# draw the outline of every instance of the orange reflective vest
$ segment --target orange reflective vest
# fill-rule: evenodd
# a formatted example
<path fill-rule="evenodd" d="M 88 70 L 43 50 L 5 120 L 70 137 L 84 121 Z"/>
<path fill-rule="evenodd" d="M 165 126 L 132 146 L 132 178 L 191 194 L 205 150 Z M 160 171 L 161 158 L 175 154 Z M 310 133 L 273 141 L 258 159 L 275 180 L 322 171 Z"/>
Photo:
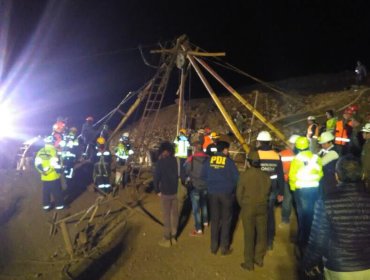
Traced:
<path fill-rule="evenodd" d="M 335 135 L 335 144 L 340 145 L 346 145 L 350 140 L 343 120 L 339 120 L 336 124 Z M 349 127 L 350 126 L 352 126 L 352 122 L 348 122 Z"/>
<path fill-rule="evenodd" d="M 285 182 L 288 182 L 289 178 L 289 173 L 291 162 L 293 159 L 295 155 L 293 151 L 290 149 L 286 149 L 280 152 L 281 160 L 283 164 L 284 178 Z"/>
<path fill-rule="evenodd" d="M 203 151 L 207 151 L 206 150 L 209 144 L 213 143 L 213 142 L 210 136 L 209 135 L 205 135 L 204 138 L 203 147 Z"/>

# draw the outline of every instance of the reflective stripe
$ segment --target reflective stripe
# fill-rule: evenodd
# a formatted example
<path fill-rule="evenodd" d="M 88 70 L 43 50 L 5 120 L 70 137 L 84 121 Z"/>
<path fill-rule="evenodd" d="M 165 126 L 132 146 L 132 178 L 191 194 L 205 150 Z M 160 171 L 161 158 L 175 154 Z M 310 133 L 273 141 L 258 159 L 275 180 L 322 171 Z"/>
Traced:
<path fill-rule="evenodd" d="M 47 210 L 48 209 L 51 207 L 48 205 L 47 206 L 43 206 L 43 209 Z"/>
<path fill-rule="evenodd" d="M 110 152 L 109 151 L 105 151 L 103 154 L 103 155 L 107 156 L 105 155 L 110 155 Z"/>
<path fill-rule="evenodd" d="M 282 156 L 281 159 L 282 162 L 291 162 L 294 158 L 294 156 Z"/>
<path fill-rule="evenodd" d="M 279 177 L 276 175 L 272 175 L 271 174 L 270 179 L 277 179 Z"/>
<path fill-rule="evenodd" d="M 64 208 L 63 204 L 62 206 L 56 206 L 56 209 L 59 210 L 63 209 Z"/>
<path fill-rule="evenodd" d="M 304 188 L 318 187 L 319 185 L 319 183 L 317 182 L 305 182 L 297 181 L 296 184 L 297 187 Z"/>
<path fill-rule="evenodd" d="M 350 142 L 350 139 L 347 138 L 337 137 L 336 136 L 335 141 Z"/>
<path fill-rule="evenodd" d="M 211 147 L 210 150 L 212 152 L 217 152 L 217 148 L 213 147 Z"/>

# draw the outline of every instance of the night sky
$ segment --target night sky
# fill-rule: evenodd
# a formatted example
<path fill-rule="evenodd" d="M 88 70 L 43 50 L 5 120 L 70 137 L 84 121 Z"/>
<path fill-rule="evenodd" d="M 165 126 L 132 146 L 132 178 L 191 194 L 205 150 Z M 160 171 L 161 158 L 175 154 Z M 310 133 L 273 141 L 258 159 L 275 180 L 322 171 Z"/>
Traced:
<path fill-rule="evenodd" d="M 68 116 L 73 124 L 80 128 L 86 116 L 92 114 L 98 119 L 114 108 L 127 92 L 138 89 L 155 74 L 155 70 L 145 65 L 141 57 L 138 46 L 142 46 L 145 57 L 151 62 L 156 62 L 156 56 L 149 54 L 150 50 L 158 48 L 158 42 L 165 43 L 186 33 L 192 43 L 210 52 L 226 51 L 224 60 L 254 76 L 266 81 L 271 81 L 298 76 L 321 73 L 334 73 L 353 70 L 357 59 L 369 66 L 370 23 L 366 1 L 224 1 L 223 5 L 212 1 L 174 1 L 52 0 L 48 1 L 34 0 L 2 0 L 0 4 L 0 44 L 2 103 L 6 99 L 19 112 L 18 121 L 28 125 L 27 133 L 31 134 L 43 128 L 51 126 L 57 116 Z M 225 76 L 234 87 L 253 84 L 248 78 L 234 78 L 235 73 Z M 200 82 L 194 81 L 192 96 L 207 97 L 205 89 L 197 86 Z"/>

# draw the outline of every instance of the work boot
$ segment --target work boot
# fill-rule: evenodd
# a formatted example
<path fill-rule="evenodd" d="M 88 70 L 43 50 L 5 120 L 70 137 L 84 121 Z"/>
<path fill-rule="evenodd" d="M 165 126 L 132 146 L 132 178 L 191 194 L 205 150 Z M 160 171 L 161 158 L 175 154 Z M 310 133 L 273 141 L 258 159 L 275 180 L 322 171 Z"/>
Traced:
<path fill-rule="evenodd" d="M 177 239 L 174 237 L 172 237 L 171 240 L 171 245 L 176 245 L 177 243 Z"/>
<path fill-rule="evenodd" d="M 255 270 L 254 269 L 253 263 L 252 265 L 249 265 L 245 263 L 241 263 L 240 266 L 241 268 L 245 270 L 251 271 Z"/>
<path fill-rule="evenodd" d="M 171 240 L 167 239 L 163 239 L 159 241 L 158 244 L 159 245 L 162 247 L 169 248 L 171 247 Z"/>

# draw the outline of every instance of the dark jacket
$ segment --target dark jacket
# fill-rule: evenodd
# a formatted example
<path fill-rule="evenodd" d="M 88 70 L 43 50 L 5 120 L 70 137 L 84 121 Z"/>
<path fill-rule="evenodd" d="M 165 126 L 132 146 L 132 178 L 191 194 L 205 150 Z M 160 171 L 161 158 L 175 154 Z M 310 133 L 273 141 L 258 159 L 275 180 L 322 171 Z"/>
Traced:
<path fill-rule="evenodd" d="M 323 159 L 323 176 L 320 181 L 320 192 L 325 198 L 328 193 L 336 192 L 339 189 L 335 186 L 337 185 L 337 181 L 335 177 L 335 167 L 339 157 L 339 154 L 336 149 L 334 145 L 333 146 L 328 149 L 329 150 L 324 150 L 324 149 L 319 152 L 319 156 Z M 329 153 L 331 153 L 330 156 L 330 161 L 325 160 L 325 155 Z"/>
<path fill-rule="evenodd" d="M 224 193 L 229 194 L 234 192 L 235 190 L 238 179 L 238 171 L 236 166 L 233 160 L 226 156 L 222 153 L 218 153 L 208 159 L 206 163 L 204 168 L 203 175 L 206 179 L 208 191 L 210 193 Z"/>
<path fill-rule="evenodd" d="M 154 179 L 154 184 L 155 192 L 158 193 L 160 192 L 165 195 L 173 195 L 177 193 L 178 185 L 178 167 L 176 158 L 173 156 L 168 156 L 159 159 L 156 164 L 155 168 Z"/>
<path fill-rule="evenodd" d="M 205 179 L 202 175 L 202 172 L 206 162 L 207 162 L 208 156 L 208 155 L 203 152 L 196 152 L 196 153 L 188 158 L 184 165 L 185 169 L 186 176 L 190 177 L 191 181 L 193 187 L 199 190 L 203 190 L 207 187 Z"/>
<path fill-rule="evenodd" d="M 279 154 L 267 146 L 263 146 L 258 149 L 258 153 L 260 160 L 261 170 L 266 172 L 270 175 L 271 181 L 271 190 L 278 193 L 279 195 L 283 195 L 284 191 L 284 175 L 282 162 Z"/>
<path fill-rule="evenodd" d="M 319 199 L 316 203 L 313 222 L 310 235 L 308 247 L 303 261 L 304 269 L 309 270 L 320 262 L 323 256 L 325 267 L 331 270 L 341 272 L 348 272 L 365 270 L 370 269 L 370 195 L 364 191 L 363 184 L 347 184 L 338 184 L 338 191 L 334 193 L 328 194 L 325 200 Z"/>
<path fill-rule="evenodd" d="M 267 173 L 262 171 L 258 168 L 252 167 L 243 172 L 240 175 L 239 180 L 236 191 L 236 195 L 238 203 L 242 208 L 245 204 L 248 206 L 252 204 L 254 205 L 267 204 L 271 186 L 271 182 L 270 177 Z"/>

